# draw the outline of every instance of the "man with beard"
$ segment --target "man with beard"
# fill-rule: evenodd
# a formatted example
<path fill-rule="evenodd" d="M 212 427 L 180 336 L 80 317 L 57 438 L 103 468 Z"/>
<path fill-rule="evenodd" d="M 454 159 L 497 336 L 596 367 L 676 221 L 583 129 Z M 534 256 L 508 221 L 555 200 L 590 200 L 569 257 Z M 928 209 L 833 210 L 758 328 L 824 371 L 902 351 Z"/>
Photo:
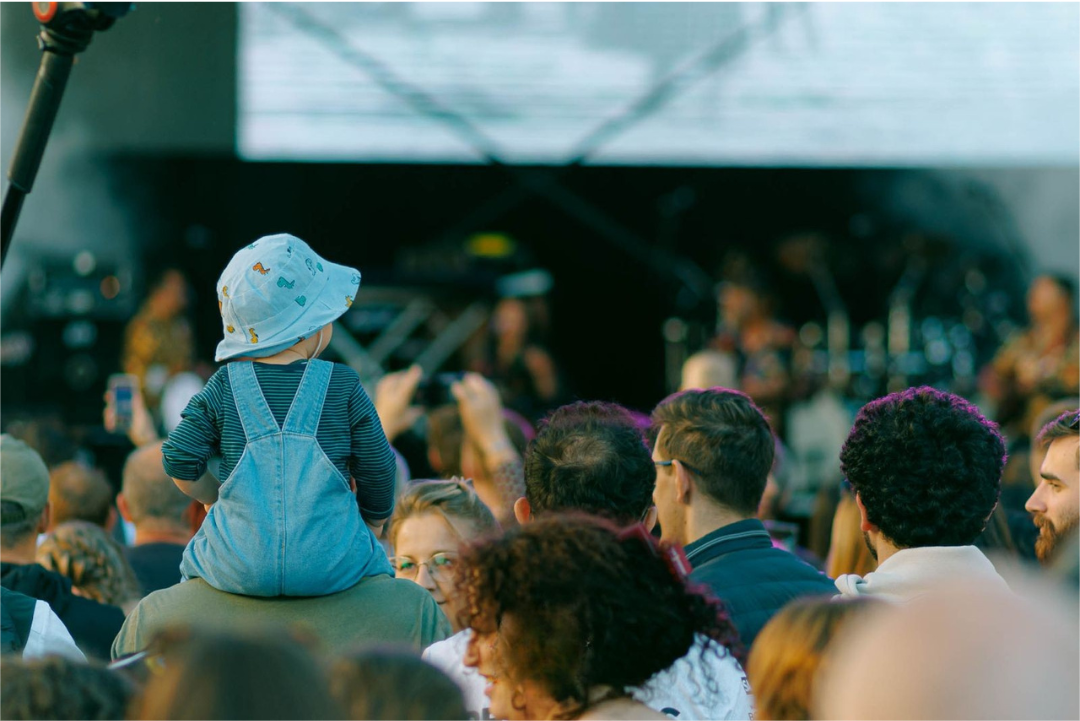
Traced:
<path fill-rule="evenodd" d="M 985 527 L 998 502 L 1005 456 L 1005 442 L 995 426 L 971 404 L 957 396 L 924 386 L 894 393 L 871 402 L 861 409 L 840 455 L 842 471 L 853 488 L 867 545 L 878 562 L 877 570 L 862 577 L 849 573 L 836 578 L 836 586 L 844 597 L 869 596 L 902 604 L 937 590 L 953 581 L 994 591 L 1008 588 L 985 555 L 973 543 Z"/>
<path fill-rule="evenodd" d="M 1045 564 L 1051 561 L 1064 540 L 1080 526 L 1080 412 L 1071 409 L 1042 428 L 1036 439 L 1036 444 L 1047 451 L 1036 482 L 1036 489 L 1025 505 L 1039 531 L 1039 536 L 1036 543 L 1036 553 L 1040 561 Z"/>

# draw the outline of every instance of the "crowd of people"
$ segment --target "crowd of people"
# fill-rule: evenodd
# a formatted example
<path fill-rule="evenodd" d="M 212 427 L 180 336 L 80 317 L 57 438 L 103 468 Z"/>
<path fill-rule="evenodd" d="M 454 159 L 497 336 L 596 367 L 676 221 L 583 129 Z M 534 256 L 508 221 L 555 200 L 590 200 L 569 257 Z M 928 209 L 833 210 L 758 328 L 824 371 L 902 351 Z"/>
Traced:
<path fill-rule="evenodd" d="M 369 398 L 353 368 L 318 359 L 361 284 L 358 270 L 329 262 L 293 235 L 262 237 L 236 253 L 216 285 L 223 335 L 215 357 L 222 364 L 171 423 L 160 418 L 160 385 L 148 368 L 168 362 L 167 341 L 142 341 L 147 358 L 128 422 L 117 426 L 115 399 L 107 399 L 104 424 L 133 442 L 116 494 L 106 474 L 82 461 L 47 463 L 31 439 L 0 435 L 0 566 L 2 641 L 0 716 L 13 719 L 548 719 L 1079 718 L 1080 640 L 1080 410 L 1073 386 L 1049 388 L 1022 425 L 1038 424 L 1023 448 L 1032 475 L 1021 520 L 1004 509 L 1003 476 L 1018 441 L 967 399 L 926 385 L 891 393 L 861 407 L 837 456 L 843 477 L 821 555 L 781 541 L 766 516 L 783 447 L 768 411 L 783 406 L 762 369 L 758 383 L 713 383 L 692 358 L 682 390 L 660 400 L 648 415 L 599 400 L 560 403 L 557 373 L 527 341 L 521 307 L 508 302 L 502 312 L 506 340 L 492 357 L 492 368 L 518 368 L 549 406 L 538 425 L 508 407 L 497 382 L 469 372 L 451 385 L 452 402 L 425 410 L 414 403 L 423 374 L 416 366 L 384 376 Z M 411 473 L 400 439 L 421 429 L 430 479 Z M 1030 561 L 1018 541 L 1022 520 L 1033 538 Z M 756 310 L 740 328 L 750 337 L 760 336 Z M 730 317 L 742 317 L 739 294 L 728 288 Z M 141 336 L 166 339 L 148 315 Z M 1023 378 L 1043 372 L 1012 364 Z"/>

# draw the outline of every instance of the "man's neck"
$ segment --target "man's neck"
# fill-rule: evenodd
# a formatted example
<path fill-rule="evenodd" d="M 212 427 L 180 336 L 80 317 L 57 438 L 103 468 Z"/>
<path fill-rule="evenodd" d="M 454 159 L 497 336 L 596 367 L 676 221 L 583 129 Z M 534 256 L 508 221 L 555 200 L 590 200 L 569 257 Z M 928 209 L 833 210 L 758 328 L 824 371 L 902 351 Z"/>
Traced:
<path fill-rule="evenodd" d="M 13 546 L 0 548 L 0 561 L 20 565 L 24 565 L 36 563 L 36 546 L 37 534 L 32 534 L 25 540 Z"/>
<path fill-rule="evenodd" d="M 752 517 L 736 513 L 712 503 L 700 502 L 690 506 L 682 545 L 687 545 L 719 529 L 729 525 Z"/>
<path fill-rule="evenodd" d="M 891 543 L 880 534 L 876 534 L 876 537 L 871 539 L 876 553 L 876 558 L 877 566 L 881 565 L 889 558 L 897 553 L 901 549 Z"/>
<path fill-rule="evenodd" d="M 136 527 L 133 545 L 138 546 L 154 543 L 167 543 L 181 545 L 186 545 L 191 537 L 190 532 L 177 530 L 153 528 L 142 528 Z"/>

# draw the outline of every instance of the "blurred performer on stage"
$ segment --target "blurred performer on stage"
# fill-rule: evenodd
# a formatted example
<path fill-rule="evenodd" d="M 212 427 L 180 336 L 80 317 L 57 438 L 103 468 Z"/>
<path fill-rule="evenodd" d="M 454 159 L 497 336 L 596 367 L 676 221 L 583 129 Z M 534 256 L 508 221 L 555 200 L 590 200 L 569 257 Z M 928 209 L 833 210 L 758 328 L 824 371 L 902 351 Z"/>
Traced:
<path fill-rule="evenodd" d="M 1055 399 L 1074 398 L 1080 393 L 1080 336 L 1074 312 L 1075 284 L 1067 277 L 1047 274 L 1036 278 L 1030 287 L 1027 298 L 1029 325 L 1009 339 L 982 374 L 982 388 L 997 405 L 996 419 L 1011 436 L 1018 439 L 1026 436 L 1035 418 Z"/>
<path fill-rule="evenodd" d="M 725 278 L 719 285 L 717 335 L 710 344 L 715 350 L 734 354 L 737 360 L 739 389 L 750 396 L 767 415 L 775 433 L 783 434 L 783 415 L 790 400 L 790 363 L 796 336 L 794 329 L 775 319 L 767 286 L 763 278 L 741 258 L 728 263 Z"/>
<path fill-rule="evenodd" d="M 189 303 L 187 282 L 182 272 L 174 268 L 167 268 L 150 288 L 150 293 L 137 314 L 127 326 L 122 361 L 124 372 L 132 374 L 139 378 L 147 408 L 157 416 L 165 386 L 172 376 L 191 369 L 194 359 L 193 332 L 185 313 Z"/>
<path fill-rule="evenodd" d="M 540 295 L 523 297 L 504 297 L 499 300 L 493 311 L 483 349 L 469 364 L 470 369 L 487 377 L 499 388 L 504 405 L 534 421 L 559 404 L 563 395 L 558 371 L 550 353 L 543 343 L 546 313 L 545 299 Z"/>

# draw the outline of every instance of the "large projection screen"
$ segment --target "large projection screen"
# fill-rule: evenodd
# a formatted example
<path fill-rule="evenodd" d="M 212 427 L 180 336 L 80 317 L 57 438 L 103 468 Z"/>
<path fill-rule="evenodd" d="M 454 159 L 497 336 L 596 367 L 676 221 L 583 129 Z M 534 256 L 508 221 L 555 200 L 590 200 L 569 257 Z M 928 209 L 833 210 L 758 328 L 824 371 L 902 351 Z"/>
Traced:
<path fill-rule="evenodd" d="M 512 163 L 562 164 L 573 158 L 583 140 L 605 123 L 622 116 L 665 77 L 681 76 L 664 99 L 600 144 L 585 162 L 597 164 L 740 166 L 1073 166 L 1080 160 L 1080 4 L 1004 3 L 468 3 L 300 3 L 275 8 L 263 3 L 240 3 L 238 151 L 243 159 L 359 162 L 484 162 L 477 146 L 444 120 L 416 109 L 408 94 L 419 91 L 476 128 L 500 159 Z M 714 67 L 701 59 L 725 42 L 736 51 Z M 346 58 L 350 50 L 366 59 L 367 67 Z M 376 78 L 380 74 L 401 86 L 390 89 Z"/>

